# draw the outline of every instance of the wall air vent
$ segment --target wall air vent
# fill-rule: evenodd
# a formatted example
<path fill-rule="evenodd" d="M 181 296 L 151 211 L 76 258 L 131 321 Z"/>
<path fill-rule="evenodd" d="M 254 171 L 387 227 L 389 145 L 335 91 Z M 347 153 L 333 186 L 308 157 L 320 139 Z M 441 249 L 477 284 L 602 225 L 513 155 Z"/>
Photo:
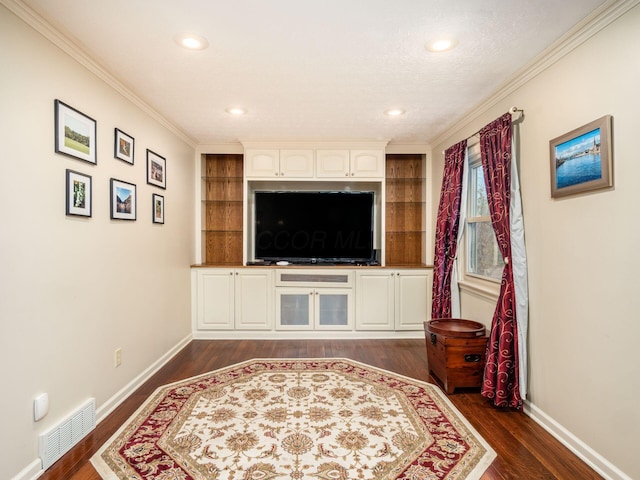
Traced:
<path fill-rule="evenodd" d="M 43 470 L 47 470 L 52 465 L 92 430 L 94 429 L 96 424 L 95 413 L 95 398 L 91 398 L 79 408 L 53 428 L 39 436 L 39 444 L 40 456 L 43 466 Z"/>

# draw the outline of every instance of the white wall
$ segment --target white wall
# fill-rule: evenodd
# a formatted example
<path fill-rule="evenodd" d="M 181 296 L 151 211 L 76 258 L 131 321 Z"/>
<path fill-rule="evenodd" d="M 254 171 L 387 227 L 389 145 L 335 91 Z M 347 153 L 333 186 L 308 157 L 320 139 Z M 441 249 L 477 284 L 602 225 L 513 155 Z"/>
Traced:
<path fill-rule="evenodd" d="M 90 397 L 96 397 L 98 409 L 128 383 L 190 335 L 190 264 L 194 258 L 193 147 L 148 115 L 0 5 L 0 206 L 0 360 L 2 371 L 2 393 L 0 400 L 0 478 L 12 478 L 38 458 L 38 436 Z M 58 98 L 97 120 L 97 166 L 54 153 L 54 98 Z M 87 219 L 65 216 L 65 172 L 67 168 L 93 176 L 93 218 Z M 137 184 L 138 206 L 136 222 L 112 221 L 109 217 L 109 179 L 113 177 Z M 146 184 L 145 148 L 167 157 L 167 191 Z M 136 138 L 135 166 L 113 159 L 113 131 L 116 126 Z M 165 225 L 151 224 L 151 193 L 165 195 Z M 49 394 L 50 412 L 41 422 L 33 422 L 33 398 L 44 391 Z M 114 368 L 114 349 L 122 348 L 122 366 Z"/>
<path fill-rule="evenodd" d="M 640 271 L 638 205 L 640 162 L 637 148 L 640 105 L 640 65 L 637 47 L 640 43 L 640 5 L 635 7 L 556 63 L 501 100 L 434 147 L 436 170 L 442 176 L 443 150 L 474 132 L 515 105 L 526 110 L 521 127 L 521 180 L 529 270 L 530 306 L 529 358 L 530 366 L 529 400 L 538 413 L 542 412 L 573 436 L 575 443 L 610 465 L 609 475 L 625 478 L 616 468 L 632 478 L 640 478 L 637 443 L 640 436 L 640 376 L 638 372 L 637 343 L 640 332 L 640 300 L 637 277 Z M 615 188 L 608 191 L 555 200 L 550 197 L 549 140 L 606 114 L 613 115 Z M 463 311 L 468 318 L 486 321 L 488 309 L 473 295 L 464 294 Z M 436 180 L 435 197 L 440 188 Z"/>

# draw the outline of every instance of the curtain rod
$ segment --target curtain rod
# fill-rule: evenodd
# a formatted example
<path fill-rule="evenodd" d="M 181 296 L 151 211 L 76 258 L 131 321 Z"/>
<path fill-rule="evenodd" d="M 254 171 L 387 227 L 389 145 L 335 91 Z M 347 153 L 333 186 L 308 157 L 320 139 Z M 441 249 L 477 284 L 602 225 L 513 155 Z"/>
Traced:
<path fill-rule="evenodd" d="M 518 114 L 522 115 L 525 111 L 522 109 L 517 108 L 516 106 L 512 106 L 508 111 L 507 113 L 509 113 L 512 115 L 512 121 L 514 121 L 513 118 L 514 115 Z M 468 141 L 473 139 L 475 137 L 479 136 L 480 132 L 481 129 L 467 137 Z M 479 141 L 479 137 L 476 142 L 473 143 L 476 143 Z M 444 156 L 445 152 L 443 149 L 443 154 Z"/>

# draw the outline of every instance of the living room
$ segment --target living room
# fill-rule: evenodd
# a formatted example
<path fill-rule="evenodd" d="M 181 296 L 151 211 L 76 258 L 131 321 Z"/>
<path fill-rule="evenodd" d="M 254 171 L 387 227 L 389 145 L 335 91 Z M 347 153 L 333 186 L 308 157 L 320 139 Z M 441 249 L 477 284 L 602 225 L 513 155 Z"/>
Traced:
<path fill-rule="evenodd" d="M 37 437 L 88 399 L 95 397 L 97 421 L 106 417 L 137 387 L 193 339 L 191 265 L 202 262 L 199 223 L 201 201 L 195 194 L 202 153 L 243 154 L 241 142 L 201 146 L 107 73 L 84 52 L 17 0 L 3 0 L 0 8 L 3 120 L 5 134 L 0 195 L 5 209 L 0 258 L 2 284 L 0 349 L 6 390 L 1 402 L 4 423 L 0 443 L 3 454 L 0 477 L 27 479 L 41 472 Z M 525 111 L 516 131 L 529 275 L 529 383 L 525 411 L 608 479 L 640 478 L 636 449 L 640 428 L 640 415 L 636 405 L 640 387 L 634 356 L 639 301 L 634 288 L 640 257 L 632 253 L 640 238 L 640 227 L 627 219 L 633 214 L 637 189 L 629 183 L 640 171 L 632 146 L 640 103 L 637 87 L 639 83 L 640 8 L 637 1 L 607 2 L 603 9 L 488 97 L 468 106 L 468 114 L 428 144 L 388 143 L 385 154 L 421 154 L 427 159 L 426 218 L 435 221 L 444 165 L 444 150 L 475 132 L 516 105 Z M 604 115 L 613 116 L 614 188 L 560 199 L 550 197 L 549 140 Z M 68 103 L 98 121 L 98 164 L 93 166 L 54 152 L 54 99 Z M 92 176 L 93 209 L 91 218 L 69 217 L 64 213 L 66 168 Z M 109 209 L 110 177 L 137 184 L 138 218 L 133 222 L 111 220 Z M 497 296 L 465 284 L 461 289 L 462 316 L 490 325 Z M 167 189 L 162 191 L 146 182 L 145 149 L 160 153 L 167 161 Z M 136 158 L 134 166 L 113 159 L 113 128 L 120 128 L 136 137 Z M 163 194 L 167 212 L 162 225 L 151 221 L 151 197 Z M 33 398 L 48 393 L 48 415 L 34 423 Z M 426 264 L 432 262 L 433 224 L 427 226 Z M 121 350 L 121 365 L 114 368 L 114 350 Z"/>

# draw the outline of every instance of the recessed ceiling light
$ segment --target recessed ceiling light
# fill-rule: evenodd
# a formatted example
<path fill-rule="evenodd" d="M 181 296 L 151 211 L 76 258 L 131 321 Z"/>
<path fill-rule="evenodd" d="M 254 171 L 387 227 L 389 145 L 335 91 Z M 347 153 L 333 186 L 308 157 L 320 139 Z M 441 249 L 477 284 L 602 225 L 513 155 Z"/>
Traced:
<path fill-rule="evenodd" d="M 184 48 L 192 50 L 202 50 L 208 48 L 208 41 L 203 37 L 199 35 L 191 34 L 182 34 L 176 36 L 175 40 L 177 44 Z"/>
<path fill-rule="evenodd" d="M 404 114 L 405 112 L 405 110 L 397 108 L 391 108 L 393 109 L 389 109 L 384 112 L 386 116 L 399 116 Z"/>
<path fill-rule="evenodd" d="M 231 107 L 224 110 L 228 113 L 234 115 L 243 115 L 247 113 L 247 110 L 243 108 L 235 107 Z"/>
<path fill-rule="evenodd" d="M 457 40 L 450 38 L 443 38 L 439 39 L 433 40 L 427 43 L 425 47 L 428 51 L 435 52 L 442 52 L 450 50 L 454 48 L 458 44 Z"/>

